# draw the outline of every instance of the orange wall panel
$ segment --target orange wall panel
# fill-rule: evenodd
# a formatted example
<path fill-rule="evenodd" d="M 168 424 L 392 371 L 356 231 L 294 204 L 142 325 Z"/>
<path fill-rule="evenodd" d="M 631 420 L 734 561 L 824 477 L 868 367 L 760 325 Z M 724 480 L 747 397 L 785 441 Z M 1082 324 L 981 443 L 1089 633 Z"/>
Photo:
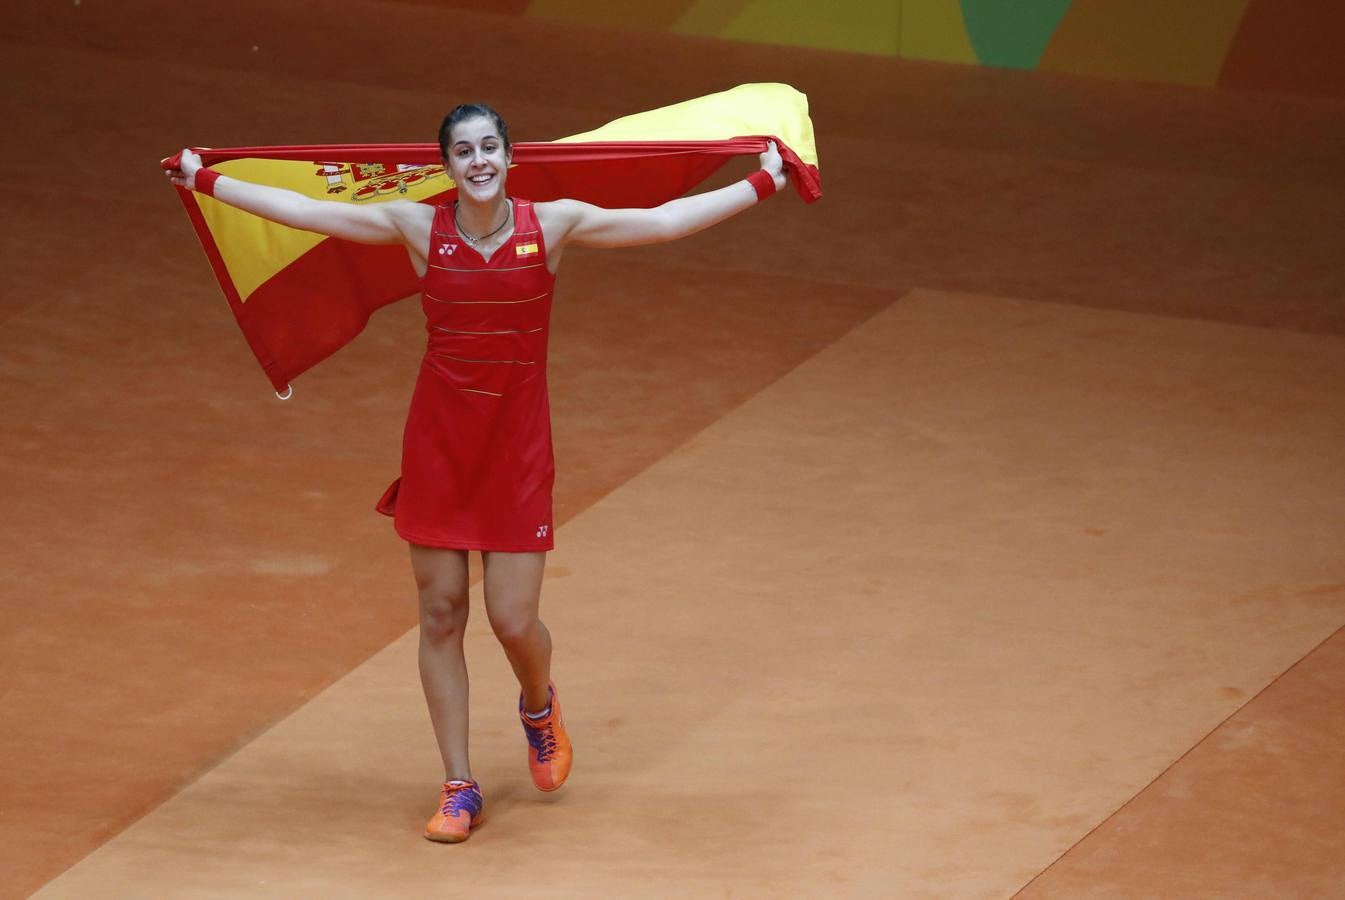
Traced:
<path fill-rule="evenodd" d="M 1081 74 L 1194 85 L 1211 86 L 1216 83 L 1227 50 L 1234 37 L 1248 0 L 1205 0 L 1191 4 L 1174 3 L 1169 0 L 1128 0 L 1124 4 L 1111 0 L 1075 0 L 1062 20 L 1038 65 L 1041 69 Z"/>
<path fill-rule="evenodd" d="M 527 4 L 527 14 L 547 18 L 610 27 L 620 27 L 646 31 L 669 30 L 696 4 L 696 0 L 643 0 L 637 5 L 625 0 L 533 0 Z"/>
<path fill-rule="evenodd" d="M 1345 4 L 1338 0 L 1252 0 L 1226 58 L 1217 83 L 1221 86 L 1345 98 Z"/>
<path fill-rule="evenodd" d="M 626 0 L 398 0 L 398 2 L 528 17 L 605 28 L 656 31 L 751 42 L 913 58 L 1041 69 L 1065 73 L 1197 86 L 1219 86 L 1345 98 L 1345 0 L 1034 0 L 1015 15 L 1006 0 L 835 0 L 827 5 L 813 0 L 646 0 L 637 6 Z"/>

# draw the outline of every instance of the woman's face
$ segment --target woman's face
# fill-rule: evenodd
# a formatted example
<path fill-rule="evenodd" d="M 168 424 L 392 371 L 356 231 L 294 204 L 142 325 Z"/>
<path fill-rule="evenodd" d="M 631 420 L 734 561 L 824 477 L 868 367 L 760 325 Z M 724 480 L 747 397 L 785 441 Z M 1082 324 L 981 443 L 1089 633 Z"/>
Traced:
<path fill-rule="evenodd" d="M 504 144 L 491 118 L 483 116 L 462 121 L 452 128 L 447 161 L 451 177 L 457 184 L 460 198 L 466 197 L 477 202 L 488 202 L 503 194 L 511 152 L 506 151 Z"/>

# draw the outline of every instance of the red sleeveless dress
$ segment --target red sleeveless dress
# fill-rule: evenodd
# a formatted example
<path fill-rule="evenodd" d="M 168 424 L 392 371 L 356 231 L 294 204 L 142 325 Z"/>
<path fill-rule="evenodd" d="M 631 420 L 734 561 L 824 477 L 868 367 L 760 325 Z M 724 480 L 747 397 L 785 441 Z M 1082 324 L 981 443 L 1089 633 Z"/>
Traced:
<path fill-rule="evenodd" d="M 514 199 L 514 235 L 487 260 L 463 241 L 456 230 L 451 202 L 436 209 L 421 302 L 427 319 L 428 345 L 413 394 L 404 434 L 401 477 L 389 487 L 376 508 L 393 517 L 396 532 L 409 542 L 433 547 L 510 551 L 552 550 L 552 492 L 554 469 L 546 372 L 549 323 L 554 277 L 547 269 L 543 237 L 531 202 Z"/>

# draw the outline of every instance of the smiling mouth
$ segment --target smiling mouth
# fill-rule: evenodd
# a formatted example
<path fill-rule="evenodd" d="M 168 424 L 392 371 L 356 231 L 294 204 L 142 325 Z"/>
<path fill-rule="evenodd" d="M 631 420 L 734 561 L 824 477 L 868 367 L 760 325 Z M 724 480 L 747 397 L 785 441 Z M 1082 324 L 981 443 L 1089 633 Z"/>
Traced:
<path fill-rule="evenodd" d="M 485 174 L 483 175 L 473 176 L 469 177 L 469 181 L 475 184 L 484 184 L 496 177 L 492 174 Z"/>

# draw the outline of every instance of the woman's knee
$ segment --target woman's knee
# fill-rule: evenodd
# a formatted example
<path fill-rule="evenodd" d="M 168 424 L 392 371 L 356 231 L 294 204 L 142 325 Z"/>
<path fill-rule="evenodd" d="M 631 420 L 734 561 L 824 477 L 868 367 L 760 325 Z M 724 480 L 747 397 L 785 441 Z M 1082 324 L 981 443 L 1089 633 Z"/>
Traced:
<path fill-rule="evenodd" d="M 427 585 L 420 590 L 420 625 L 422 638 L 432 643 L 440 643 L 452 640 L 460 640 L 465 630 L 470 607 L 466 594 L 451 590 L 437 589 L 432 585 Z"/>
<path fill-rule="evenodd" d="M 467 621 L 469 602 L 467 559 L 464 551 L 425 547 L 412 544 L 410 548 L 412 565 L 419 596 L 419 615 L 422 638 L 434 643 L 452 640 L 460 640 Z"/>
<path fill-rule="evenodd" d="M 533 641 L 540 623 L 538 618 L 533 615 L 491 615 L 491 627 L 498 641 L 506 648 L 526 646 Z"/>

